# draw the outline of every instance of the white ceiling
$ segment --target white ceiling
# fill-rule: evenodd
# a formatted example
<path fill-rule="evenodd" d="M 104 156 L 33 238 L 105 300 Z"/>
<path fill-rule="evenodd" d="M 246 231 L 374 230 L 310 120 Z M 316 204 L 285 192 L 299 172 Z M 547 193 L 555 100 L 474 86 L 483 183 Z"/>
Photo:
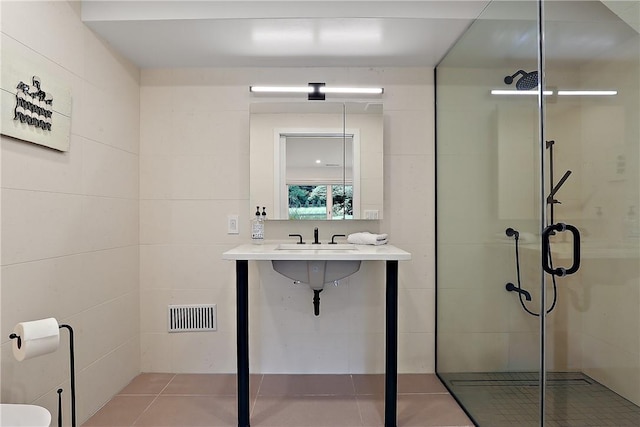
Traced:
<path fill-rule="evenodd" d="M 279 0 L 163 0 L 83 0 L 82 19 L 88 26 L 101 35 L 118 51 L 142 68 L 190 67 L 380 67 L 435 66 L 477 18 L 481 16 L 447 60 L 451 65 L 457 62 L 472 66 L 498 66 L 517 61 L 536 60 L 537 5 L 532 1 L 474 0 Z M 637 35 L 640 12 L 637 1 L 572 1 L 546 0 L 547 36 L 547 58 L 576 63 L 609 53 L 614 47 Z"/>
<path fill-rule="evenodd" d="M 82 19 L 91 28 L 103 37 L 118 51 L 142 68 L 185 67 L 246 67 L 389 66 L 434 66 L 489 2 L 485 0 L 372 1 L 364 0 L 350 1 L 272 0 L 136 1 L 83 0 Z"/>

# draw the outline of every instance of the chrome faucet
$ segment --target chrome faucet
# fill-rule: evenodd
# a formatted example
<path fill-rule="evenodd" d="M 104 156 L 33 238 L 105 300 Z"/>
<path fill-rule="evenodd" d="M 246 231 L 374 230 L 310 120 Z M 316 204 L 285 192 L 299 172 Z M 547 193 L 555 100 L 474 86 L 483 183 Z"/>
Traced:
<path fill-rule="evenodd" d="M 318 227 L 315 227 L 314 230 L 314 240 L 313 244 L 320 244 L 319 239 Z"/>

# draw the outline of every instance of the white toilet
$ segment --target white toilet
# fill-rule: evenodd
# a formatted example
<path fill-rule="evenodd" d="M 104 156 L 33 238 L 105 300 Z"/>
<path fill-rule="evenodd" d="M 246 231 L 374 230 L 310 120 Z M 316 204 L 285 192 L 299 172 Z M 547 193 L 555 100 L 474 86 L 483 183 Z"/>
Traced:
<path fill-rule="evenodd" d="M 47 409 L 39 406 L 27 404 L 0 404 L 0 427 L 50 427 L 51 415 Z"/>

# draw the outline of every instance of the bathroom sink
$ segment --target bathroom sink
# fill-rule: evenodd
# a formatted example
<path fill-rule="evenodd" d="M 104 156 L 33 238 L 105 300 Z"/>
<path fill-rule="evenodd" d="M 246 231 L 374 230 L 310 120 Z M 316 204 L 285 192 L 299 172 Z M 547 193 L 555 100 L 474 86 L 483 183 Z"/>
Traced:
<path fill-rule="evenodd" d="M 348 250 L 353 251 L 358 249 L 356 245 L 348 244 L 300 244 L 282 243 L 277 246 L 275 250 L 300 250 L 304 251 L 313 250 L 341 250 Z"/>
<path fill-rule="evenodd" d="M 313 290 L 323 289 L 324 284 L 336 282 L 349 276 L 355 273 L 360 269 L 361 260 L 271 260 L 273 269 L 284 276 L 297 282 L 308 284 Z M 301 247 L 306 245 L 297 245 Z M 321 245 L 312 245 L 316 247 Z"/>

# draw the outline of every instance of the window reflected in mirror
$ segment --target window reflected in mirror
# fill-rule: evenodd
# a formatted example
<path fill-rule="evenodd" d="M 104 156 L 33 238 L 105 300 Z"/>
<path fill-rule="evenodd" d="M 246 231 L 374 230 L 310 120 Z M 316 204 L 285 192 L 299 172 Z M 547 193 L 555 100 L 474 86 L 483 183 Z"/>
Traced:
<path fill-rule="evenodd" d="M 311 185 L 289 185 L 288 186 L 288 209 L 289 215 L 288 219 L 328 220 L 335 219 L 353 219 L 353 185 L 333 185 L 329 184 Z"/>
<path fill-rule="evenodd" d="M 382 107 L 380 103 L 349 102 L 345 103 L 265 102 L 251 104 L 250 129 L 250 196 L 252 205 L 266 206 L 271 219 L 298 220 L 330 220 L 382 218 L 383 192 L 383 158 Z"/>

